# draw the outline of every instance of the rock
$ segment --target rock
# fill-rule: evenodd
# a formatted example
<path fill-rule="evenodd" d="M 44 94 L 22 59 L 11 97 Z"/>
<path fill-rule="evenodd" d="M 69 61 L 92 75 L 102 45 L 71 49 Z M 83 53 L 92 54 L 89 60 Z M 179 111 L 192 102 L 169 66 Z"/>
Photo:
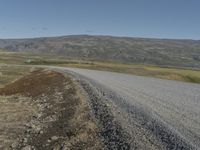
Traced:
<path fill-rule="evenodd" d="M 26 123 L 25 126 L 25 127 L 30 128 L 31 128 L 31 127 L 30 123 Z"/>
<path fill-rule="evenodd" d="M 30 134 L 31 132 L 31 130 L 29 129 L 27 130 L 25 130 L 25 134 Z"/>
<path fill-rule="evenodd" d="M 27 138 L 23 138 L 23 143 L 27 143 L 28 142 Z"/>
<path fill-rule="evenodd" d="M 24 147 L 23 146 L 22 150 L 32 150 L 32 146 L 28 145 Z"/>
<path fill-rule="evenodd" d="M 41 129 L 38 133 L 39 134 L 43 134 L 44 133 Z"/>
<path fill-rule="evenodd" d="M 48 139 L 47 142 L 50 143 L 51 141 L 52 140 Z"/>
<path fill-rule="evenodd" d="M 37 118 L 40 118 L 42 115 L 43 114 L 38 114 Z"/>
<path fill-rule="evenodd" d="M 14 149 L 19 145 L 17 144 L 19 143 L 15 142 L 11 144 L 11 148 Z"/>
<path fill-rule="evenodd" d="M 52 136 L 51 139 L 53 141 L 58 140 L 59 137 L 55 136 Z"/>

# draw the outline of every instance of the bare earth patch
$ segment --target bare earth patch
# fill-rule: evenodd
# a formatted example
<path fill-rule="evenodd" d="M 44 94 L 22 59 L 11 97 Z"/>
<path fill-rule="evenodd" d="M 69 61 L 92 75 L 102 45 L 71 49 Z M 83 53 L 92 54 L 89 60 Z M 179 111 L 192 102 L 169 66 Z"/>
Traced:
<path fill-rule="evenodd" d="M 42 70 L 36 70 L 14 82 L 6 85 L 0 89 L 0 149 L 40 149 L 42 150 L 49 149 L 101 149 L 102 145 L 97 133 L 99 132 L 97 126 L 92 120 L 89 113 L 90 111 L 85 98 L 75 83 L 71 78 L 64 76 L 60 73 L 40 69 Z"/>

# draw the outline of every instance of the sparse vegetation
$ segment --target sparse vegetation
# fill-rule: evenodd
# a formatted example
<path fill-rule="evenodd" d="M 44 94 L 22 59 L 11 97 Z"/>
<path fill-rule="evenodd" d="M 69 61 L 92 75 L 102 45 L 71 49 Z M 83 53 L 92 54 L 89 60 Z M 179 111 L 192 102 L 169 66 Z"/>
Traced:
<path fill-rule="evenodd" d="M 65 57 L 61 56 L 49 55 L 38 55 L 30 53 L 22 53 L 4 52 L 0 52 L 0 64 L 11 64 L 32 65 L 50 65 L 68 67 L 73 67 L 90 69 L 111 71 L 125 73 L 142 76 L 146 76 L 165 79 L 182 81 L 196 83 L 200 83 L 200 70 L 196 69 L 186 68 L 177 68 L 169 66 L 160 66 L 140 64 L 122 63 L 111 61 L 106 61 L 102 62 L 93 60 L 75 59 Z"/>
<path fill-rule="evenodd" d="M 34 70 L 34 67 L 20 67 L 14 66 L 0 65 L 0 87 L 2 87 L 7 84 L 20 78 L 27 74 L 28 74 L 29 71 Z"/>
<path fill-rule="evenodd" d="M 141 76 L 145 76 L 158 78 L 172 80 L 176 80 L 180 81 L 196 83 L 200 83 L 200 70 L 195 70 L 180 68 L 171 68 L 148 65 L 127 64 L 105 62 L 94 62 L 90 64 L 83 63 L 75 64 L 69 64 L 61 65 L 59 66 L 73 67 L 90 69 L 99 70 L 114 71 L 112 72 L 126 73 Z"/>
<path fill-rule="evenodd" d="M 47 70 L 39 69 L 40 70 L 35 70 L 17 80 L 15 79 L 20 77 L 19 76 L 11 77 L 16 80 L 8 84 L 8 80 L 5 80 L 7 84 L 0 88 L 0 122 L 1 120 L 0 129 L 0 149 L 31 149 L 29 148 L 46 150 L 53 149 L 73 149 L 77 147 L 81 149 L 101 149 L 101 141 L 97 135 L 98 129 L 96 125 L 90 117 L 89 112 L 89 108 L 85 98 L 79 89 L 71 78 L 56 72 Z M 7 67 L 5 73 L 6 76 L 6 73 L 15 74 L 18 70 L 10 71 Z"/>
<path fill-rule="evenodd" d="M 159 39 L 137 38 L 123 37 L 101 36 L 73 35 L 75 36 L 69 36 L 46 38 L 25 39 L 7 40 L 0 40 L 0 48 L 12 52 L 28 52 L 36 54 L 39 56 L 42 55 L 54 55 L 60 57 L 64 56 L 69 58 L 78 59 L 82 59 L 104 61 L 114 61 L 122 63 L 126 63 L 147 64 L 165 66 L 187 67 L 196 68 L 200 68 L 200 41 L 196 40 L 179 40 Z"/>

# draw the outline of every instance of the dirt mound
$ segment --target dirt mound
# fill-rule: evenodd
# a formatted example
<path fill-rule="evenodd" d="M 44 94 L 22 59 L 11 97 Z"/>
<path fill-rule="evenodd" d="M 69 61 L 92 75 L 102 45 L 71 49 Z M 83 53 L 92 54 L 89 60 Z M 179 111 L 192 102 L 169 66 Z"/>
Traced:
<path fill-rule="evenodd" d="M 6 95 L 21 94 L 25 96 L 37 97 L 38 96 L 43 94 L 44 93 L 51 93 L 54 88 L 58 86 L 60 86 L 62 89 L 63 84 L 66 80 L 66 78 L 60 73 L 55 72 L 51 71 L 46 71 L 41 69 L 41 70 L 34 71 L 30 74 L 18 80 L 13 83 L 7 85 L 3 88 L 0 89 L 0 95 Z"/>
<path fill-rule="evenodd" d="M 74 81 L 69 77 L 53 71 L 41 69 L 41 70 L 34 71 L 18 80 L 12 83 L 7 85 L 0 89 L 0 102 L 1 106 L 0 113 L 5 115 L 0 115 L 0 148 L 7 149 L 9 148 L 14 149 L 34 149 L 38 150 L 61 149 L 101 149 L 101 142 L 98 135 L 98 128 L 95 122 L 91 119 L 90 112 L 87 101 Z"/>

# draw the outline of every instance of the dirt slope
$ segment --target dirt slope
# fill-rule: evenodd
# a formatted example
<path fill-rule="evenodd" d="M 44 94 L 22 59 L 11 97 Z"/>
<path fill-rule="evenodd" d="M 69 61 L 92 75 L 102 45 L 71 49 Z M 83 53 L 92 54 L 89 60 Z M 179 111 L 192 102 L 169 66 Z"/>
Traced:
<path fill-rule="evenodd" d="M 75 82 L 71 80 L 72 79 L 54 71 L 38 70 L 32 72 L 28 75 L 10 84 L 6 85 L 0 89 L 0 149 L 39 149 L 43 150 L 56 149 L 99 149 L 103 146 L 97 135 L 98 129 L 92 120 L 89 113 L 89 108 L 85 99 L 85 98 L 77 86 Z"/>

